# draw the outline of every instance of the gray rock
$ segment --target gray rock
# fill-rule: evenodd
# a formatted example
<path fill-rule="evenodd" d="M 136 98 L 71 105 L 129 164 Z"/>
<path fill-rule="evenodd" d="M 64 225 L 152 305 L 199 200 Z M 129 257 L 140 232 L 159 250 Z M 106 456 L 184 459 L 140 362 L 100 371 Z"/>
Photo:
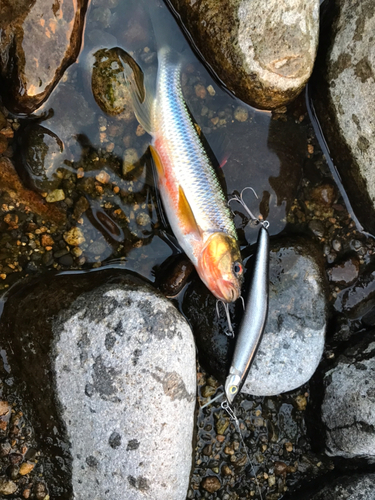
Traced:
<path fill-rule="evenodd" d="M 311 495 L 303 495 L 303 497 L 297 497 L 302 500 L 372 500 L 375 496 L 375 474 L 357 474 L 352 476 L 344 476 L 340 477 L 326 485 L 317 492 Z"/>
<path fill-rule="evenodd" d="M 375 6 L 373 0 L 368 0 L 353 2 L 349 0 L 338 0 L 334 5 L 333 21 L 327 13 L 328 30 L 323 27 L 323 31 L 331 33 L 328 45 L 319 56 L 317 78 L 314 93 L 314 104 L 334 162 L 338 169 L 357 216 L 367 230 L 375 231 L 374 215 L 375 191 L 375 145 L 374 141 L 375 131 L 375 123 L 373 119 L 375 108 L 374 94 L 375 90 L 375 46 L 372 39 L 375 28 Z M 372 217 L 368 216 L 371 209 Z"/>
<path fill-rule="evenodd" d="M 323 352 L 326 323 L 326 306 L 324 288 L 324 280 L 320 266 L 306 251 L 307 249 L 300 245 L 289 248 L 282 248 L 271 253 L 270 268 L 270 291 L 269 312 L 266 328 L 253 363 L 241 392 L 256 395 L 271 396 L 292 390 L 306 383 L 314 373 L 320 361 Z"/>
<path fill-rule="evenodd" d="M 113 497 L 135 499 L 151 494 L 153 499 L 185 499 L 188 487 L 192 453 L 192 436 L 194 424 L 195 390 L 195 346 L 190 328 L 171 304 L 148 290 L 130 291 L 117 286 L 111 287 L 104 286 L 87 295 L 80 297 L 68 313 L 64 313 L 55 323 L 54 329 L 57 340 L 55 365 L 57 393 L 63 409 L 62 416 L 66 423 L 73 459 L 73 492 L 79 499 L 102 499 L 109 490 Z"/>
<path fill-rule="evenodd" d="M 150 496 L 154 499 L 174 500 L 186 498 L 192 461 L 192 447 L 196 385 L 195 346 L 190 328 L 172 304 L 139 279 L 118 270 L 56 277 L 21 287 L 8 301 L 0 325 L 0 334 L 10 339 L 8 361 L 19 388 L 25 387 L 22 395 L 27 416 L 38 415 L 32 421 L 41 446 L 43 464 L 47 462 L 45 473 L 51 497 L 60 498 L 101 499 L 107 497 L 134 500 Z"/>
<path fill-rule="evenodd" d="M 212 0 L 191 1 L 187 0 L 172 0 L 172 3 L 181 16 L 201 52 L 230 90 L 244 101 L 261 108 L 274 108 L 287 104 L 302 90 L 312 72 L 318 41 L 319 17 L 319 2 L 315 0 L 304 2 L 300 0 L 289 0 L 285 2 L 254 0 L 226 0 L 219 2 Z"/>
<path fill-rule="evenodd" d="M 374 429 L 375 423 L 375 381 L 373 376 L 375 369 L 375 343 L 370 335 L 354 347 L 346 351 L 340 358 L 336 366 L 325 374 L 324 381 L 325 389 L 322 407 L 322 420 L 326 427 L 326 443 L 327 453 L 332 456 L 341 456 L 347 458 L 361 457 L 374 459 L 375 453 L 375 433 Z"/>
<path fill-rule="evenodd" d="M 274 395 L 295 389 L 309 380 L 319 363 L 323 351 L 326 322 L 326 300 L 325 291 L 326 279 L 320 250 L 310 240 L 282 239 L 271 247 L 270 264 L 270 291 L 269 314 L 265 332 L 254 362 L 242 391 L 255 395 Z M 227 376 L 235 341 L 225 335 L 227 325 L 223 315 L 219 320 L 215 313 L 215 300 L 197 279 L 192 281 L 186 293 L 183 308 L 195 334 L 201 364 L 222 383 Z M 236 333 L 242 317 L 242 305 L 236 304 L 230 306 L 231 315 Z M 252 278 L 249 270 L 246 273 L 246 281 Z M 248 270 L 250 261 L 246 265 Z"/>

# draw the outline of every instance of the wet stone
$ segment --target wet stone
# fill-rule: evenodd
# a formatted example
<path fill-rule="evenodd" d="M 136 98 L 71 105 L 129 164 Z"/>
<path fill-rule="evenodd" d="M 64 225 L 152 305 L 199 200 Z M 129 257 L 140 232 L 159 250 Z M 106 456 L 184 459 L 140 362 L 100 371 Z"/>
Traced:
<path fill-rule="evenodd" d="M 62 155 L 64 148 L 62 141 L 54 134 L 44 127 L 39 125 L 35 126 L 30 126 L 20 130 L 19 138 L 20 146 L 18 149 L 18 161 L 22 166 L 24 170 L 27 184 L 32 188 L 42 192 L 49 192 L 59 187 L 61 179 L 57 174 L 57 169 L 62 166 L 64 157 Z"/>
<path fill-rule="evenodd" d="M 328 277 L 331 282 L 345 285 L 349 285 L 353 283 L 357 279 L 359 271 L 359 263 L 357 259 L 351 258 L 340 264 L 338 264 L 328 270 Z"/>
<path fill-rule="evenodd" d="M 221 484 L 219 479 L 215 476 L 211 476 L 203 479 L 201 484 L 202 488 L 209 492 L 209 493 L 213 493 L 217 491 L 221 488 Z"/>
<path fill-rule="evenodd" d="M 270 263 L 269 314 L 264 334 L 242 391 L 249 394 L 262 396 L 275 395 L 295 389 L 308 381 L 315 371 L 320 361 L 324 346 L 326 323 L 326 279 L 320 249 L 314 246 L 313 242 L 300 239 L 284 239 L 271 248 Z M 222 382 L 226 379 L 235 343 L 224 334 L 227 327 L 224 318 L 218 320 L 215 313 L 215 301 L 197 280 L 193 280 L 185 295 L 184 312 L 192 325 L 196 340 L 201 363 Z M 230 306 L 236 335 L 242 316 L 242 307 Z M 249 271 L 245 271 L 246 280 L 251 279 Z M 202 308 L 202 304 L 208 305 L 211 309 Z M 251 263 L 247 262 L 247 270 Z"/>
<path fill-rule="evenodd" d="M 5 477 L 0 477 L 0 494 L 5 495 L 9 495 L 13 494 L 17 490 L 17 486 L 14 482 L 10 480 Z"/>
<path fill-rule="evenodd" d="M 84 23 L 84 18 L 87 6 L 87 0 L 70 0 L 58 3 L 53 0 L 37 0 L 31 3 L 17 2 L 15 6 L 11 3 L 0 3 L 0 28 L 2 35 L 0 46 L 0 58 L 4 63 L 1 67 L 1 75 L 5 84 L 2 88 L 8 89 L 5 98 L 7 107 L 15 112 L 30 113 L 36 109 L 44 102 L 60 79 L 66 68 L 76 60 L 81 44 L 81 39 Z"/>
<path fill-rule="evenodd" d="M 373 51 L 373 35 L 375 28 L 374 3 L 370 0 L 354 4 L 349 0 L 339 0 L 329 6 L 333 8 L 325 10 L 325 15 L 322 19 L 322 31 L 328 34 L 322 42 L 314 80 L 313 100 L 319 121 L 332 158 L 337 168 L 356 215 L 367 231 L 375 232 L 375 146 L 373 138 L 375 134 L 375 124 L 372 118 L 375 112 L 374 94 L 375 90 L 375 61 Z"/>
<path fill-rule="evenodd" d="M 267 109 L 280 107 L 292 100 L 302 90 L 310 75 L 313 67 L 318 41 L 319 17 L 319 1 L 313 0 L 306 3 L 299 0 L 290 0 L 282 5 L 278 0 L 265 2 L 261 0 L 224 0 L 219 3 L 215 0 L 203 0 L 199 2 L 193 2 L 189 0 L 172 0 L 173 5 L 181 16 L 182 20 L 207 62 L 212 66 L 219 77 L 240 99 L 252 105 Z"/>
<path fill-rule="evenodd" d="M 340 500 L 344 500 L 348 499 L 353 500 L 372 500 L 375 496 L 375 474 L 371 473 L 367 474 L 356 474 L 349 476 L 342 476 L 329 481 L 329 483 L 322 486 L 319 491 L 312 494 L 303 495 L 304 500 L 326 500 L 331 499 Z"/>
<path fill-rule="evenodd" d="M 92 72 L 92 92 L 97 103 L 104 112 L 110 115 L 121 115 L 121 119 L 127 122 L 131 122 L 134 118 L 134 114 L 129 91 L 125 81 L 123 66 L 116 48 L 112 49 L 102 49 L 97 51 L 94 55 L 95 60 Z M 108 11 L 110 16 L 109 8 Z"/>
<path fill-rule="evenodd" d="M 375 368 L 375 344 L 373 340 L 373 334 L 368 334 L 361 342 L 345 351 L 343 356 L 339 358 L 336 366 L 327 372 L 324 377 L 324 397 L 322 407 L 322 420 L 326 427 L 326 450 L 329 455 L 350 458 L 360 457 L 373 459 L 375 447 L 375 383 L 373 375 Z"/>
<path fill-rule="evenodd" d="M 47 456 L 54 450 L 51 462 L 53 466 L 44 471 L 52 499 L 63 485 L 67 486 L 63 498 L 105 498 L 109 489 L 116 498 L 143 499 L 145 494 L 152 492 L 152 498 L 163 500 L 170 498 L 185 500 L 189 484 L 192 454 L 196 384 L 195 344 L 189 326 L 173 305 L 140 279 L 117 270 L 63 275 L 22 285 L 15 297 L 7 302 L 7 311 L 1 316 L 0 333 L 19 330 L 18 320 L 23 324 L 21 335 L 12 336 L 15 342 L 10 348 L 8 361 L 19 386 L 25 386 L 25 397 L 38 413 L 36 432 Z M 20 474 L 32 467 L 25 461 L 19 470 Z M 25 352 L 22 348 L 26 341 L 30 349 Z M 53 460 L 58 449 L 59 460 Z"/>

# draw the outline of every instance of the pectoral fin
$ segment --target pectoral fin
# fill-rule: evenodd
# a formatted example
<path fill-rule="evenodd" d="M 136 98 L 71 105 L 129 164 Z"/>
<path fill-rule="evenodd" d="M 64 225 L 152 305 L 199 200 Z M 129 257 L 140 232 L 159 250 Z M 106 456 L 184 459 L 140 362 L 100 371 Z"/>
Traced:
<path fill-rule="evenodd" d="M 180 185 L 179 188 L 178 214 L 179 218 L 182 223 L 185 234 L 191 233 L 197 237 L 200 237 L 200 230 L 193 213 L 187 199 L 183 189 Z"/>
<path fill-rule="evenodd" d="M 155 90 L 154 92 L 155 76 L 151 72 L 143 73 L 141 69 L 132 57 L 123 50 L 119 48 L 117 48 L 118 54 L 123 66 L 125 79 L 129 90 L 133 106 L 134 112 L 138 121 L 148 134 L 153 134 L 153 125 L 152 121 Z"/>

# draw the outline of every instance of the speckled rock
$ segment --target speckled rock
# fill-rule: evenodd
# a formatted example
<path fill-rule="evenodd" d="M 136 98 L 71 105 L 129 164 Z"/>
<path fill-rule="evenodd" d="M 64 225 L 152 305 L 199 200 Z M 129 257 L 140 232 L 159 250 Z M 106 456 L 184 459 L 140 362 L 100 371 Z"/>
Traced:
<path fill-rule="evenodd" d="M 319 17 L 319 2 L 315 0 L 304 2 L 300 0 L 289 0 L 285 2 L 254 0 L 226 0 L 219 2 L 215 0 L 172 0 L 172 3 L 179 13 L 201 52 L 230 90 L 247 103 L 266 109 L 279 107 L 289 102 L 302 90 L 312 72 L 318 41 Z"/>
<path fill-rule="evenodd" d="M 241 392 L 252 394 L 268 396 L 290 391 L 300 386 L 308 381 L 316 370 L 323 353 L 326 324 L 326 305 L 324 289 L 325 280 L 318 259 L 314 259 L 314 253 L 305 245 L 297 244 L 292 247 L 282 247 L 272 252 L 270 264 L 270 294 L 269 311 L 266 328 L 255 358 Z"/>
<path fill-rule="evenodd" d="M 326 427 L 326 443 L 327 453 L 332 456 L 341 456 L 347 458 L 362 457 L 374 459 L 375 451 L 375 381 L 373 376 L 375 369 L 375 344 L 371 334 L 357 345 L 349 349 L 340 357 L 336 366 L 325 374 L 324 381 L 325 388 L 322 409 L 322 420 Z"/>
<path fill-rule="evenodd" d="M 255 395 L 275 395 L 295 389 L 309 380 L 318 366 L 323 352 L 326 323 L 326 279 L 320 252 L 311 241 L 287 239 L 274 244 L 271 248 L 270 261 L 270 291 L 269 314 L 264 335 L 246 381 L 243 387 L 244 392 Z M 227 375 L 235 341 L 224 335 L 227 327 L 223 314 L 219 320 L 215 313 L 215 301 L 198 281 L 194 278 L 186 293 L 183 309 L 193 328 L 200 357 L 200 361 L 206 368 L 208 372 L 214 374 L 220 381 L 224 381 Z M 230 306 L 236 333 L 242 317 L 242 308 L 241 303 Z M 246 277 L 247 284 L 251 278 L 251 273 L 247 270 Z M 250 269 L 251 260 L 245 266 Z"/>
<path fill-rule="evenodd" d="M 355 474 L 351 476 L 341 476 L 329 481 L 312 494 L 305 491 L 311 489 L 311 487 L 305 489 L 302 495 L 295 495 L 294 498 L 301 500 L 372 500 L 375 496 L 375 474 Z M 323 482 L 324 480 L 319 481 Z"/>
<path fill-rule="evenodd" d="M 34 418 L 36 432 L 45 457 L 51 457 L 46 472 L 51 498 L 102 499 L 110 491 L 114 498 L 142 499 L 151 494 L 154 500 L 186 500 L 191 466 L 196 384 L 195 344 L 189 326 L 171 303 L 138 278 L 116 270 L 56 277 L 24 284 L 9 299 L 0 324 L 1 346 L 8 345 L 8 361 L 19 387 L 24 387 L 24 407 Z"/>
<path fill-rule="evenodd" d="M 0 48 L 0 73 L 3 80 L 2 91 L 7 92 L 4 96 L 8 108 L 15 112 L 30 113 L 39 107 L 46 99 L 62 76 L 66 68 L 75 61 L 80 49 L 85 14 L 87 6 L 87 0 L 71 0 L 60 2 L 53 0 L 38 0 L 31 2 L 22 0 L 17 2 L 1 2 L 0 7 L 0 29 L 2 33 Z"/>
<path fill-rule="evenodd" d="M 375 6 L 373 0 L 356 1 L 338 0 L 331 3 L 333 10 L 327 12 L 322 22 L 323 33 L 331 33 L 327 44 L 323 43 L 319 53 L 313 96 L 315 108 L 334 162 L 338 169 L 356 214 L 360 221 L 368 231 L 375 232 L 375 144 L 373 139 L 375 135 L 375 123 L 373 117 L 375 113 L 375 102 L 373 97 L 375 90 L 375 46 L 373 42 L 373 34 L 375 30 Z"/>
<path fill-rule="evenodd" d="M 127 122 L 131 122 L 134 118 L 134 113 L 129 90 L 126 84 L 124 75 L 123 66 L 118 54 L 119 49 L 114 48 L 110 49 L 101 49 L 95 52 L 93 56 L 95 61 L 93 65 L 92 76 L 92 92 L 97 103 L 104 112 L 110 115 L 117 115 L 121 114 L 121 119 Z"/>

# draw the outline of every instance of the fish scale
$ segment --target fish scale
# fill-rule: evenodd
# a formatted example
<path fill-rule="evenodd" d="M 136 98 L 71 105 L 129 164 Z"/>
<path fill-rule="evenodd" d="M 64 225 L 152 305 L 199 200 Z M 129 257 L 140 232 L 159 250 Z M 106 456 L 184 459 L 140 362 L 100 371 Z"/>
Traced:
<path fill-rule="evenodd" d="M 237 235 L 226 200 L 211 163 L 204 149 L 183 97 L 181 86 L 181 67 L 172 51 L 159 51 L 159 75 L 156 99 L 158 103 L 157 110 L 154 108 L 155 115 L 153 121 L 155 128 L 156 134 L 168 139 L 165 146 L 168 150 L 168 156 L 172 159 L 174 175 L 178 183 L 183 189 L 195 218 L 201 230 L 208 234 L 219 231 L 223 232 L 237 239 Z"/>

